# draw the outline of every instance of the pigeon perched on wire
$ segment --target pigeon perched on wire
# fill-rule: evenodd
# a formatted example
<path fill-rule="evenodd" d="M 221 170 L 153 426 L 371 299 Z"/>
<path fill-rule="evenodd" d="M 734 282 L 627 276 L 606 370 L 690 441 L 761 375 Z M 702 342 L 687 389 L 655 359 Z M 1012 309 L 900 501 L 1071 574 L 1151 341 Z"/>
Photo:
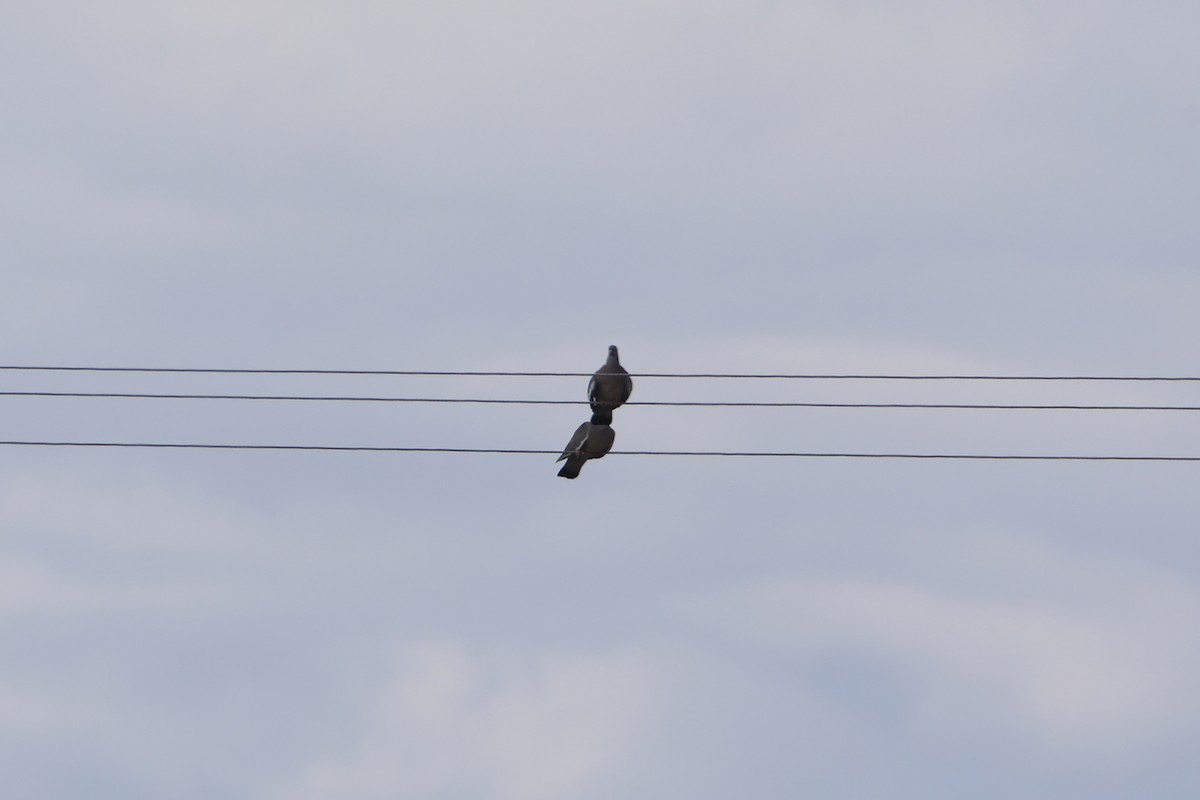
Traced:
<path fill-rule="evenodd" d="M 582 423 L 577 429 L 561 455 L 557 460 L 566 462 L 560 470 L 558 476 L 570 479 L 576 478 L 587 460 L 601 458 L 610 451 L 615 440 L 615 432 L 605 420 L 611 421 L 611 413 L 605 415 L 598 413 L 593 415 L 591 421 Z"/>
<path fill-rule="evenodd" d="M 627 401 L 632 391 L 632 380 L 628 373 L 620 364 L 616 345 L 609 345 L 606 363 L 591 377 L 588 386 L 588 398 L 591 409 L 595 413 L 607 412 L 610 422 L 612 411 Z"/>

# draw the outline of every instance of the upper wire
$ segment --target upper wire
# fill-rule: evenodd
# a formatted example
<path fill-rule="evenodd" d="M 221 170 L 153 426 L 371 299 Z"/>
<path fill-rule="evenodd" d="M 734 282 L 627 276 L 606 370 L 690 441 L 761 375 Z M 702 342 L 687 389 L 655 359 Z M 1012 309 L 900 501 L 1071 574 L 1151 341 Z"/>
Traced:
<path fill-rule="evenodd" d="M 1037 375 L 936 374 L 796 373 L 706 373 L 630 372 L 631 377 L 639 378 L 716 379 L 861 380 L 928 381 L 1027 381 L 1200 382 L 1200 376 Z M 289 375 L 324 375 L 474 377 L 592 377 L 590 372 L 522 371 L 383 370 L 317 369 L 189 368 L 161 367 L 69 366 L 0 365 L 0 371 L 106 372 L 141 373 L 238 374 Z"/>

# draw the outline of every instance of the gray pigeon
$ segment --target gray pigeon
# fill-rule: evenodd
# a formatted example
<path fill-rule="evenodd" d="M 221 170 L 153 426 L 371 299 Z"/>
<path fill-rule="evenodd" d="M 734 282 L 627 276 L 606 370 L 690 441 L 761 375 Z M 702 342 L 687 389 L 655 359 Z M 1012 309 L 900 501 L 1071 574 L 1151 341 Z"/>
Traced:
<path fill-rule="evenodd" d="M 632 379 L 619 362 L 618 350 L 615 345 L 609 345 L 607 361 L 591 378 L 588 385 L 588 397 L 591 408 L 595 413 L 607 412 L 611 422 L 611 412 L 628 400 L 632 391 Z"/>
<path fill-rule="evenodd" d="M 600 414 L 594 414 L 591 421 L 583 423 L 576 430 L 558 461 L 567 460 L 557 475 L 570 479 L 576 478 L 586 460 L 600 458 L 610 451 L 615 440 L 615 432 L 608 424 L 596 421 L 604 419 Z"/>

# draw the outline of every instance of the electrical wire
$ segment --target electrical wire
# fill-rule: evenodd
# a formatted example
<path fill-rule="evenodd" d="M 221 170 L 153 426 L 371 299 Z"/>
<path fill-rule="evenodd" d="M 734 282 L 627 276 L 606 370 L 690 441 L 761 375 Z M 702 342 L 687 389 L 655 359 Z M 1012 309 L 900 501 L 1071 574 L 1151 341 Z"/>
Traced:
<path fill-rule="evenodd" d="M 0 397 L 35 398 L 137 399 L 454 404 L 581 405 L 585 400 L 416 397 L 338 395 L 226 394 L 119 392 L 15 391 L 0 391 Z M 1200 456 L 1072 455 L 933 453 L 778 452 L 748 451 L 662 451 L 616 451 L 614 455 L 694 457 L 856 459 L 1152 462 L 1200 462 Z M 410 453 L 559 455 L 560 451 L 535 449 L 208 443 L 92 441 L 10 441 L 0 441 L 0 446 L 64 448 L 122 448 Z M 1089 411 L 1200 411 L 1200 406 L 1181 405 L 1002 404 L 986 403 L 867 403 L 764 401 L 631 401 L 628 405 L 675 407 L 1022 410 Z M 344 370 L 32 366 L 0 365 L 1 371 L 241 374 L 278 375 L 350 375 L 515 377 L 590 377 L 592 373 Z M 745 379 L 996 381 L 1200 381 L 1200 377 L 1043 375 L 1039 376 L 963 375 L 828 374 L 633 373 L 633 377 Z"/>
<path fill-rule="evenodd" d="M 994 454 L 809 452 L 712 451 L 614 451 L 608 455 L 638 456 L 828 459 L 863 459 L 1031 461 L 1125 462 L 1200 462 L 1200 456 L 1079 455 Z M 560 450 L 527 449 L 373 446 L 199 443 L 83 441 L 0 441 L 0 446 L 67 448 L 127 448 L 286 451 L 409 453 L 560 455 Z"/>
<path fill-rule="evenodd" d="M 588 400 L 459 398 L 368 396 L 339 396 L 155 393 L 34 391 L 0 391 L 0 397 L 29 398 L 137 399 L 259 401 L 403 403 L 440 404 L 568 405 L 587 404 Z M 998 410 L 1138 411 L 1150 412 L 1169 411 L 1200 411 L 1200 406 L 1178 405 L 1099 405 L 1077 404 L 991 404 L 959 403 L 869 403 L 734 401 L 626 401 L 625 406 L 676 407 L 782 408 L 871 409 Z"/>
<path fill-rule="evenodd" d="M 949 374 L 833 374 L 811 373 L 782 374 L 768 373 L 701 373 L 633 372 L 631 376 L 635 378 L 839 380 L 946 381 L 1082 381 L 1105 382 L 1200 382 L 1200 376 L 1024 375 Z M 304 369 L 198 368 L 75 366 L 0 365 L 0 371 L 94 372 L 189 374 L 301 375 L 416 376 L 447 377 L 591 377 L 593 373 L 541 371 L 480 371 Z"/>

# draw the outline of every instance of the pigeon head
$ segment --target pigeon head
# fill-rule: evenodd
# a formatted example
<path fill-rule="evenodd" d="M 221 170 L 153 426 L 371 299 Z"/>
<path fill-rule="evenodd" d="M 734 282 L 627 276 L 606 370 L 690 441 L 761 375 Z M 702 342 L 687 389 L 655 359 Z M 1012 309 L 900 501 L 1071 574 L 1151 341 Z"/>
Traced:
<path fill-rule="evenodd" d="M 610 345 L 608 348 L 608 363 L 613 364 L 619 363 L 618 349 L 616 345 Z"/>

